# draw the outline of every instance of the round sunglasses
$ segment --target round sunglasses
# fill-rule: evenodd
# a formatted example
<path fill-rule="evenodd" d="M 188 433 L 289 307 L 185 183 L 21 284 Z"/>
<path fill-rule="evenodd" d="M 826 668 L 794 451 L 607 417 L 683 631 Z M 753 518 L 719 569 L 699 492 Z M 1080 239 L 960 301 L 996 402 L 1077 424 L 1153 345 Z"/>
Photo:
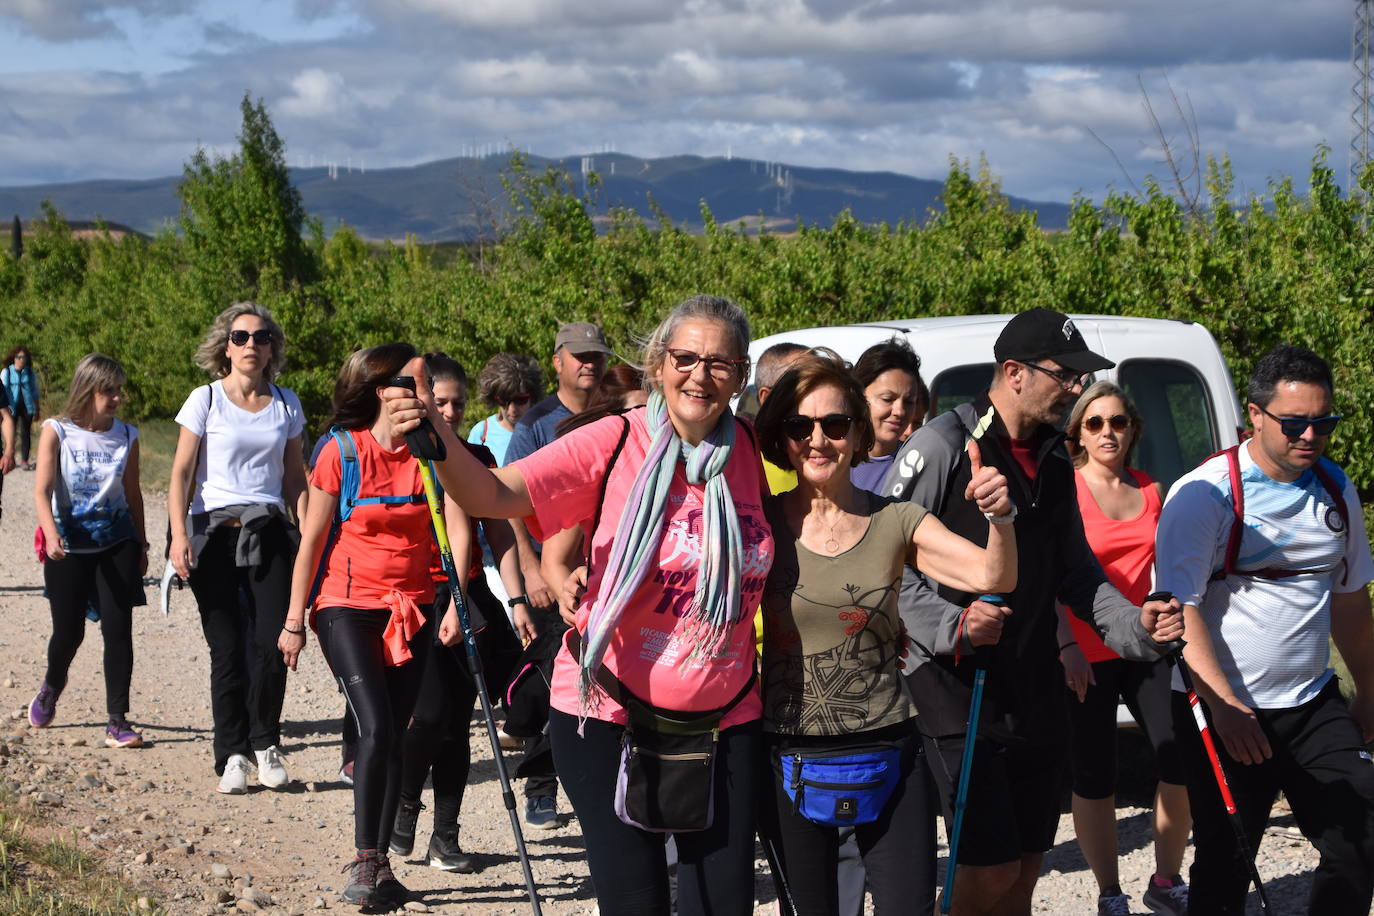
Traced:
<path fill-rule="evenodd" d="M 801 442 L 809 439 L 816 424 L 820 425 L 823 434 L 830 440 L 838 441 L 847 437 L 855 420 L 851 415 L 836 413 L 818 417 L 814 417 L 797 414 L 783 418 L 780 423 L 783 434 L 794 441 Z"/>
<path fill-rule="evenodd" d="M 1131 420 L 1126 416 L 1117 414 L 1107 418 L 1095 415 L 1084 419 L 1081 424 L 1082 429 L 1091 434 L 1096 434 L 1102 431 L 1104 427 L 1109 425 L 1114 432 L 1121 433 L 1131 427 Z"/>

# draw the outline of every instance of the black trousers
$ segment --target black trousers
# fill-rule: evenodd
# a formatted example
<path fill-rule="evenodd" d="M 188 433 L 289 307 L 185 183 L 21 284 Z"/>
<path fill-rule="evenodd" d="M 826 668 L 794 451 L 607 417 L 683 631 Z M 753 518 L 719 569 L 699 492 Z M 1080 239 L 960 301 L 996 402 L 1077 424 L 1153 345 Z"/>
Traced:
<path fill-rule="evenodd" d="M 30 460 L 31 452 L 31 433 L 33 416 L 25 404 L 15 404 L 13 412 L 15 423 L 17 443 L 16 452 L 17 460 L 26 463 Z"/>
<path fill-rule="evenodd" d="M 317 624 L 322 652 L 343 691 L 358 734 L 354 774 L 355 848 L 384 851 L 388 847 L 401 792 L 401 739 L 413 710 L 433 636 L 430 605 L 420 607 L 427 621 L 407 643 L 413 658 L 397 667 L 386 664 L 381 641 L 391 613 L 387 610 L 329 607 L 318 610 Z"/>
<path fill-rule="evenodd" d="M 86 611 L 94 603 L 100 611 L 100 625 L 104 646 L 103 664 L 106 692 L 107 713 L 111 716 L 123 716 L 128 712 L 130 688 L 134 657 L 132 638 L 132 607 L 144 604 L 140 570 L 141 546 L 133 540 L 126 540 L 96 553 L 70 553 L 61 560 L 48 559 L 44 564 L 44 578 L 50 605 L 53 629 L 48 646 L 46 682 L 59 692 L 67 685 L 69 668 L 84 638 L 87 622 Z"/>
<path fill-rule="evenodd" d="M 522 759 L 515 772 L 516 777 L 525 778 L 524 793 L 527 798 L 546 796 L 557 797 L 559 781 L 553 752 L 547 730 L 526 740 Z M 546 613 L 534 612 L 533 618 L 537 631 L 542 634 L 550 626 L 560 633 L 568 628 L 555 611 Z"/>
<path fill-rule="evenodd" d="M 670 907 L 665 834 L 647 832 L 621 822 L 613 809 L 623 727 L 595 719 L 586 719 L 583 738 L 577 734 L 578 717 L 550 710 L 549 732 L 559 771 L 584 837 L 590 869 L 602 916 L 668 916 Z M 678 913 L 682 916 L 747 916 L 753 911 L 754 889 L 753 865 L 756 799 L 762 742 L 761 723 L 755 720 L 720 731 L 715 770 L 714 820 L 710 829 L 674 834 L 678 855 Z"/>
<path fill-rule="evenodd" d="M 902 749 L 902 778 L 878 820 L 852 828 L 872 895 L 875 914 L 929 914 L 933 911 L 936 883 L 936 846 L 933 789 L 920 737 L 909 723 L 869 735 L 873 739 L 895 740 Z M 842 831 L 837 827 L 816 824 L 797 813 L 774 763 L 782 745 L 823 750 L 855 745 L 855 738 L 801 740 L 773 734 L 762 775 L 767 785 L 760 802 L 759 829 L 764 841 L 774 843 L 785 875 L 773 876 L 781 897 L 789 893 L 798 914 L 809 916 L 834 916 L 851 911 L 852 902 L 842 897 L 838 870 Z M 858 905 L 862 911 L 862 887 Z"/>
<path fill-rule="evenodd" d="M 1368 915 L 1374 890 L 1374 766 L 1334 677 L 1315 699 L 1293 709 L 1255 710 L 1274 755 L 1260 765 L 1243 765 L 1233 760 L 1212 733 L 1252 852 L 1258 845 L 1279 790 L 1284 792 L 1300 829 L 1320 853 L 1307 912 L 1323 916 Z M 1240 855 L 1210 766 L 1184 694 L 1174 693 L 1175 726 L 1181 742 L 1193 820 L 1195 856 L 1190 875 L 1190 912 L 1220 916 L 1242 916 L 1247 892 L 1249 865 Z"/>
<path fill-rule="evenodd" d="M 214 733 L 214 771 L 221 774 L 230 754 L 248 755 L 280 743 L 280 721 L 288 673 L 277 644 L 286 615 L 294 553 L 283 521 L 276 521 L 261 529 L 263 562 L 257 567 L 236 567 L 235 554 L 240 528 L 216 528 L 202 551 L 188 581 L 196 599 L 210 655 L 210 683 Z"/>

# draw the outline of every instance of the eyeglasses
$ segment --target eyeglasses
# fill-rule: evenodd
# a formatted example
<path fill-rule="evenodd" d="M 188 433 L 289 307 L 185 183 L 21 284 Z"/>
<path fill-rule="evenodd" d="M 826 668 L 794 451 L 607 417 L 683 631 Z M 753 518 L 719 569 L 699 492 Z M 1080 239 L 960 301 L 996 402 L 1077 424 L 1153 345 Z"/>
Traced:
<path fill-rule="evenodd" d="M 237 346 L 245 346 L 251 338 L 258 346 L 266 346 L 272 343 L 272 331 L 264 328 L 251 332 L 244 330 L 230 330 L 228 337 L 230 342 Z"/>
<path fill-rule="evenodd" d="M 828 439 L 838 441 L 847 437 L 855 420 L 851 415 L 837 413 L 818 417 L 814 417 L 797 414 L 783 418 L 780 423 L 783 434 L 794 441 L 801 442 L 809 439 L 816 424 L 820 425 L 822 432 Z"/>
<path fill-rule="evenodd" d="M 1093 373 L 1073 373 L 1069 370 L 1055 371 L 1031 362 L 1019 361 L 1022 365 L 1045 374 L 1055 379 L 1061 389 L 1065 391 L 1070 391 L 1076 386 L 1086 387 L 1092 380 Z"/>
<path fill-rule="evenodd" d="M 509 405 L 521 405 L 526 404 L 532 399 L 532 395 L 528 393 L 525 393 L 509 397 L 506 402 Z"/>
<path fill-rule="evenodd" d="M 1126 416 L 1118 414 L 1107 418 L 1096 416 L 1086 417 L 1081 424 L 1081 428 L 1091 434 L 1098 434 L 1107 424 L 1114 432 L 1121 433 L 1128 429 L 1131 425 L 1130 419 Z"/>
<path fill-rule="evenodd" d="M 1280 417 L 1270 413 L 1267 409 L 1260 407 L 1261 412 L 1272 419 L 1278 422 L 1282 434 L 1288 439 L 1299 439 L 1310 425 L 1315 436 L 1329 436 L 1342 418 L 1340 415 L 1330 415 L 1318 418 L 1296 417 Z"/>
<path fill-rule="evenodd" d="M 709 375 L 718 380 L 728 380 L 738 375 L 742 377 L 748 371 L 749 359 L 730 359 L 705 356 L 689 350 L 668 348 L 667 351 L 668 357 L 675 369 L 684 373 L 689 373 L 700 363 L 704 364 Z"/>
<path fill-rule="evenodd" d="M 29 357 L 27 354 L 21 354 L 17 354 L 14 358 L 15 362 L 22 361 L 27 361 Z"/>

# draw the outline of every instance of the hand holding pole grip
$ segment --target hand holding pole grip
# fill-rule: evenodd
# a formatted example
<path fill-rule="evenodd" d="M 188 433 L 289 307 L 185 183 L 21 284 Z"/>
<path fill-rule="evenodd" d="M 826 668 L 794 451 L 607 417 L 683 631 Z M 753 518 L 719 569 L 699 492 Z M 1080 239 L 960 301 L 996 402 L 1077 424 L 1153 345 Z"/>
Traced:
<path fill-rule="evenodd" d="M 408 449 L 413 456 L 419 459 L 433 461 L 443 461 L 446 457 L 446 447 L 435 431 L 428 417 L 422 419 L 419 427 L 407 433 L 405 439 Z M 391 387 L 400 387 L 416 392 L 415 378 L 408 376 L 394 376 L 388 380 L 387 385 Z"/>
<path fill-rule="evenodd" d="M 1163 645 L 1164 655 L 1173 664 L 1182 657 L 1182 652 L 1186 645 L 1186 640 L 1178 639 Z M 1156 591 L 1146 595 L 1145 603 L 1156 601 L 1168 602 L 1174 599 L 1173 593 L 1168 591 Z"/>

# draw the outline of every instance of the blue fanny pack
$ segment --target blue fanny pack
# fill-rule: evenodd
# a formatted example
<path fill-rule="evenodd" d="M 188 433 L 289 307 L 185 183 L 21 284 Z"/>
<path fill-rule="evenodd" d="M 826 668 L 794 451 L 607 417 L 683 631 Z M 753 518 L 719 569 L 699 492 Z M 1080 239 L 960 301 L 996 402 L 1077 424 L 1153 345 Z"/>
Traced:
<path fill-rule="evenodd" d="M 882 813 L 900 778 L 902 750 L 898 747 L 877 746 L 866 748 L 846 748 L 834 750 L 802 750 L 780 753 L 779 760 L 784 789 L 798 813 L 814 823 L 833 826 L 850 826 L 875 821 Z"/>

